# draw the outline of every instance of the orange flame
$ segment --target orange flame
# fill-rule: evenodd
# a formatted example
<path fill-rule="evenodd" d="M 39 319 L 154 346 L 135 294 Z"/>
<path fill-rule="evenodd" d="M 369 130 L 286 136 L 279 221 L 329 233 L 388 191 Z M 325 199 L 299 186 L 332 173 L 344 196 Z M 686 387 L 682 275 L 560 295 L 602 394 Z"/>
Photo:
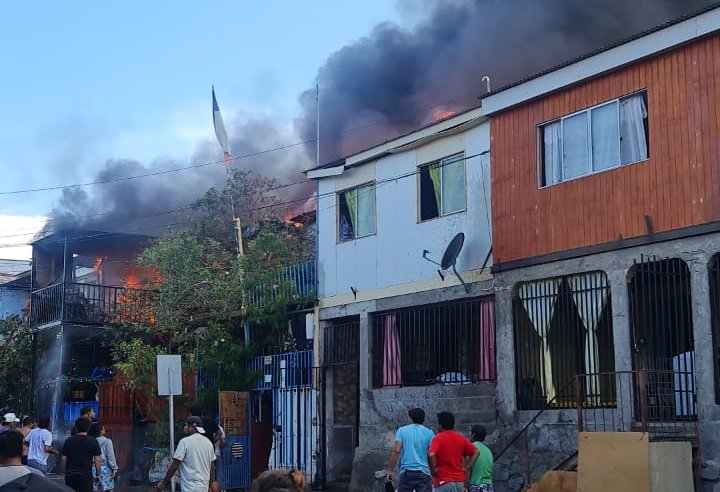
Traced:
<path fill-rule="evenodd" d="M 432 118 L 435 122 L 436 121 L 450 117 L 454 115 L 455 113 L 454 111 L 446 110 L 448 109 L 438 108 L 432 114 Z"/>

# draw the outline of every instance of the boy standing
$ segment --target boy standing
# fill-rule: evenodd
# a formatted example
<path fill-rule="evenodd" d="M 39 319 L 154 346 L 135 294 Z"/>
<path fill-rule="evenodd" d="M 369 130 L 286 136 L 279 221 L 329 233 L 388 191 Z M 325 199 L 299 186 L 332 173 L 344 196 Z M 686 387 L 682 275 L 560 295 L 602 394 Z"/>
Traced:
<path fill-rule="evenodd" d="M 493 456 L 491 451 L 484 443 L 487 432 L 484 426 L 480 425 L 476 425 L 471 428 L 470 438 L 471 442 L 477 449 L 479 454 L 474 466 L 472 468 L 469 481 L 469 492 L 495 492 L 492 484 L 493 466 Z"/>

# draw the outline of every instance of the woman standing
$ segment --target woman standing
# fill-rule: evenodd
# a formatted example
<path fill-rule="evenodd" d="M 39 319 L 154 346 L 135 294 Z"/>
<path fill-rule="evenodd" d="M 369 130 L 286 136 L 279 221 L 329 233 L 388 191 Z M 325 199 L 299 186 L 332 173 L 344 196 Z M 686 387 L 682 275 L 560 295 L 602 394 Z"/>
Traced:
<path fill-rule="evenodd" d="M 111 440 L 105 436 L 105 429 L 103 425 L 99 423 L 93 423 L 89 435 L 96 438 L 101 450 L 101 473 L 99 481 L 94 484 L 93 490 L 96 492 L 110 492 L 114 489 L 116 475 L 117 477 L 118 467 L 115 456 L 113 444 Z"/>

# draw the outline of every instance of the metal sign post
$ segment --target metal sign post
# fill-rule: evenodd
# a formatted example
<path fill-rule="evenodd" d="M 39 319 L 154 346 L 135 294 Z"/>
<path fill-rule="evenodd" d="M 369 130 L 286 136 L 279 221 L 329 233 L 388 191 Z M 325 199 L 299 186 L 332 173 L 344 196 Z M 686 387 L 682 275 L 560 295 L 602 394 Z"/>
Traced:
<path fill-rule="evenodd" d="M 157 362 L 158 386 L 158 396 L 169 396 L 169 424 L 170 446 L 170 454 L 171 460 L 174 453 L 174 395 L 182 395 L 181 360 L 181 355 L 157 355 Z M 174 478 L 171 481 L 171 491 L 175 492 L 175 483 Z"/>

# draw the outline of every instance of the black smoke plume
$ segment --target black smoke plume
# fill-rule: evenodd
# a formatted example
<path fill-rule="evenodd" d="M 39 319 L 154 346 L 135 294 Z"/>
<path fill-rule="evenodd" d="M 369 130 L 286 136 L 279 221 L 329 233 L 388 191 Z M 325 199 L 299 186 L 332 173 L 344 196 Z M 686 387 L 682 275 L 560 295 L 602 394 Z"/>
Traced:
<path fill-rule="evenodd" d="M 380 24 L 366 37 L 333 53 L 319 70 L 316 79 L 320 89 L 321 111 L 321 154 L 324 163 L 391 138 L 427 123 L 447 111 L 458 111 L 478 104 L 478 97 L 485 93 L 484 75 L 490 76 L 493 88 L 497 88 L 702 8 L 712 2 L 704 0 L 439 0 L 422 2 L 404 2 L 405 9 L 425 8 L 429 13 L 413 30 L 407 30 L 390 23 Z M 315 88 L 300 95 L 303 113 L 295 124 L 302 139 L 314 139 L 316 132 L 316 111 Z"/>
<path fill-rule="evenodd" d="M 481 78 L 487 74 L 496 88 L 589 52 L 706 6 L 709 0 L 413 0 L 401 4 L 405 10 L 420 9 L 426 13 L 412 30 L 389 23 L 380 24 L 367 36 L 334 52 L 319 70 L 315 80 L 320 87 L 321 111 L 321 162 L 326 162 L 409 131 L 449 111 L 456 111 L 478 105 L 478 99 L 485 91 Z M 212 186 L 221 188 L 225 176 L 222 164 L 211 167 L 95 186 L 91 189 L 67 189 L 52 213 L 50 226 L 116 231 L 155 231 L 176 227 L 177 216 L 163 212 L 188 205 Z M 235 157 L 303 141 L 310 142 L 305 150 L 300 146 L 238 160 L 234 164 L 285 183 L 299 181 L 315 159 L 316 117 L 315 89 L 300 94 L 302 113 L 295 122 L 297 135 L 290 135 L 269 119 L 246 120 L 227 127 L 230 135 L 241 137 L 232 142 Z M 182 166 L 176 162 L 157 162 L 147 166 L 132 160 L 110 160 L 94 177 L 98 181 Z M 278 199 L 298 205 L 295 200 L 311 195 L 312 185 L 283 188 Z M 221 158 L 214 142 L 200 145 L 190 163 L 201 163 Z"/>
<path fill-rule="evenodd" d="M 185 209 L 212 187 L 223 189 L 227 177 L 218 144 L 214 141 L 199 144 L 190 163 L 170 160 L 160 160 L 148 165 L 129 159 L 108 160 L 93 177 L 93 181 L 107 183 L 95 185 L 91 188 L 65 188 L 51 214 L 51 219 L 41 235 L 64 228 L 157 235 L 183 227 Z M 231 166 L 251 171 L 252 175 L 276 178 L 282 183 L 302 181 L 302 172 L 309 165 L 302 145 L 295 145 L 297 137 L 283 133 L 270 118 L 248 120 L 228 127 L 229 133 L 240 137 L 230 140 L 235 159 Z M 278 214 L 285 214 L 287 210 L 296 210 L 304 205 L 304 200 L 313 192 L 310 182 L 302 185 L 285 187 L 277 191 L 277 200 L 288 205 L 278 208 Z M 192 168 L 176 172 L 165 172 L 184 167 Z M 154 174 L 155 175 L 133 179 L 127 177 Z M 211 124 L 211 115 L 208 110 L 208 124 Z M 278 149 L 270 153 L 267 149 Z"/>

